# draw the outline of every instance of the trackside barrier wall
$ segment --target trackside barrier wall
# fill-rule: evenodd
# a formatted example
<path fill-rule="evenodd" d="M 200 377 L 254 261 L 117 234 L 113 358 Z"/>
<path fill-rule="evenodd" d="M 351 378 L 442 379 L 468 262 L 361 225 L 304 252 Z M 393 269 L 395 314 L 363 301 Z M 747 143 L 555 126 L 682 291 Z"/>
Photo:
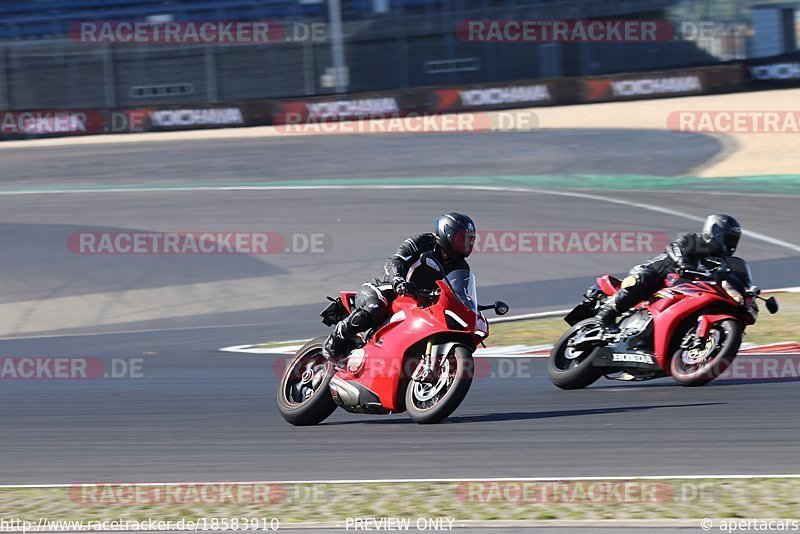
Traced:
<path fill-rule="evenodd" d="M 781 85 L 800 85 L 800 54 L 745 63 L 734 63 L 709 67 L 670 70 L 586 78 L 560 78 L 508 83 L 471 85 L 443 88 L 423 88 L 286 100 L 262 100 L 238 101 L 209 105 L 163 106 L 93 110 L 41 110 L 0 112 L 0 140 L 68 136 L 254 126 L 283 124 L 318 118 L 328 121 L 355 119 L 521 108 L 721 93 Z M 764 77 L 768 72 L 781 73 L 774 79 Z"/>

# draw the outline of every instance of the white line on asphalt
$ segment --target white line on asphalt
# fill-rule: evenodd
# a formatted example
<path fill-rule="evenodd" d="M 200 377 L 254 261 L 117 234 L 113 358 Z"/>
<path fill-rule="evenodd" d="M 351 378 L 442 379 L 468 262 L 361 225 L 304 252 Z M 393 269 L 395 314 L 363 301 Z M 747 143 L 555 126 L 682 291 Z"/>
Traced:
<path fill-rule="evenodd" d="M 102 484 L 115 485 L 123 485 L 160 486 L 164 485 L 179 486 L 228 485 L 234 484 L 238 485 L 297 484 L 329 484 L 333 485 L 350 484 L 375 484 L 384 483 L 391 484 L 414 483 L 447 483 L 470 482 L 548 482 L 571 481 L 626 480 L 695 480 L 701 479 L 744 480 L 766 478 L 795 479 L 800 478 L 800 474 L 764 474 L 712 475 L 659 475 L 601 476 L 555 477 L 505 477 L 483 478 L 430 478 L 408 479 L 362 479 L 305 480 L 261 481 L 217 481 L 195 482 L 131 482 L 127 483 L 111 482 L 82 483 L 70 484 L 40 484 L 0 485 L 0 489 L 51 489 L 81 487 L 95 487 Z"/>
<path fill-rule="evenodd" d="M 671 209 L 593 194 L 568 191 L 558 191 L 529 188 L 498 186 L 455 185 L 413 185 L 329 185 L 307 186 L 178 186 L 133 188 L 129 187 L 107 188 L 96 190 L 77 190 L 69 189 L 0 191 L 0 196 L 35 194 L 123 193 L 150 192 L 234 191 L 307 190 L 339 190 L 432 189 L 452 189 L 529 193 L 537 193 L 547 195 L 581 198 L 624 205 L 665 214 L 694 221 L 703 221 L 703 218 Z M 261 326 L 270 323 L 259 323 L 247 325 L 227 325 L 204 327 L 191 327 L 168 329 L 158 329 L 135 331 L 103 332 L 95 333 L 28 336 L 0 338 L 0 341 L 7 340 L 40 339 L 44 338 L 71 337 L 188 330 L 208 328 L 233 328 L 245 326 Z M 743 235 L 796 252 L 800 252 L 800 246 L 759 233 L 745 230 Z M 507 322 L 513 318 L 506 318 Z"/>
<path fill-rule="evenodd" d="M 266 349 L 258 349 L 256 345 L 239 345 L 241 346 L 226 347 L 218 350 L 222 352 L 226 352 L 250 354 L 269 354 L 278 355 L 292 353 L 301 347 L 288 346 Z M 521 320 L 554 317 L 558 317 L 566 314 L 571 310 L 556 310 L 558 311 L 542 312 L 508 317 L 492 318 L 488 321 L 493 324 L 498 323 Z M 761 292 L 765 294 L 784 293 L 800 293 L 800 286 L 765 290 Z M 487 358 L 494 357 L 507 357 L 513 355 L 534 358 L 547 356 L 511 354 L 507 353 L 487 354 L 480 354 L 476 352 L 475 356 Z M 273 343 L 279 345 L 294 343 L 304 343 L 308 341 L 296 340 L 291 341 L 275 342 Z M 496 349 L 499 351 L 505 349 L 513 349 L 517 347 L 489 347 L 489 349 Z M 529 348 L 533 349 L 543 349 L 547 346 L 542 345 Z M 777 342 L 766 346 L 777 345 L 785 342 Z"/>
<path fill-rule="evenodd" d="M 547 350 L 548 352 L 552 349 L 552 345 L 538 345 L 534 346 L 520 345 L 514 345 L 512 346 L 492 346 L 485 348 L 478 348 L 473 355 L 476 358 L 482 358 L 486 359 L 497 358 L 544 358 L 548 356 L 547 354 L 531 354 L 534 352 Z M 221 352 L 225 352 L 241 354 L 262 355 L 291 355 L 298 351 L 302 345 L 289 345 L 278 347 L 261 348 L 257 345 L 239 345 L 217 349 Z"/>
<path fill-rule="evenodd" d="M 0 341 L 28 340 L 57 338 L 66 337 L 87 337 L 107 335 L 141 334 L 146 333 L 172 332 L 198 330 L 217 329 L 243 328 L 261 326 L 270 326 L 272 323 L 244 323 L 242 324 L 216 325 L 195 326 L 153 329 L 118 331 L 60 334 L 52 334 L 28 336 L 23 336 L 1 337 Z M 504 322 L 515 320 L 520 320 L 520 318 L 537 318 L 563 315 L 570 310 L 557 310 L 554 311 L 523 315 L 514 316 L 503 318 L 493 318 L 489 319 L 490 323 Z M 800 293 L 800 286 L 765 290 L 761 292 L 765 294 L 782 293 Z M 290 343 L 299 342 L 304 343 L 309 340 L 292 340 L 277 343 Z"/>
<path fill-rule="evenodd" d="M 565 315 L 571 311 L 571 309 L 566 309 L 564 310 L 559 310 L 526 314 L 513 316 L 492 318 L 488 319 L 488 322 L 492 324 L 510 322 L 532 319 L 556 317 L 560 317 Z"/>
<path fill-rule="evenodd" d="M 777 289 L 763 290 L 762 292 L 763 294 L 784 293 L 800 293 L 800 286 L 796 286 L 794 287 L 779 288 Z"/>
<path fill-rule="evenodd" d="M 150 329 L 134 330 L 126 330 L 102 332 L 75 333 L 59 334 L 50 334 L 26 336 L 20 336 L 0 337 L 0 341 L 28 340 L 45 339 L 68 337 L 88 337 L 110 335 L 141 334 L 149 333 L 170 332 L 217 329 L 244 328 L 262 326 L 269 326 L 273 323 L 264 322 L 260 323 L 247 323 L 220 325 L 209 325 Z"/>
<path fill-rule="evenodd" d="M 467 185 L 421 185 L 417 184 L 405 185 L 352 185 L 283 186 L 249 186 L 245 185 L 231 186 L 179 186 L 134 188 L 130 187 L 113 187 L 96 190 L 64 189 L 0 191 L 0 195 L 54 194 L 155 192 L 228 191 L 269 190 L 326 190 L 413 189 L 432 189 L 467 190 L 530 193 L 588 199 L 617 204 L 665 214 L 675 217 L 700 222 L 705 218 L 676 210 L 623 199 L 573 191 L 561 191 L 519 187 Z M 800 245 L 794 244 L 753 231 L 745 230 L 743 234 L 752 238 L 796 252 L 800 252 Z"/>

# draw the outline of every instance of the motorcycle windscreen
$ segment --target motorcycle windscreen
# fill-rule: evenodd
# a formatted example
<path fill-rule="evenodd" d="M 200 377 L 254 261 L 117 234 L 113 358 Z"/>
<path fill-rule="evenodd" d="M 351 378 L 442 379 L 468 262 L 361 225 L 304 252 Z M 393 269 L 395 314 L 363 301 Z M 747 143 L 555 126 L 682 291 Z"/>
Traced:
<path fill-rule="evenodd" d="M 448 282 L 456 297 L 468 308 L 473 311 L 478 312 L 478 306 L 476 280 L 474 274 L 468 270 L 461 269 L 453 271 L 446 277 Z"/>
<path fill-rule="evenodd" d="M 751 269 L 748 263 L 741 258 L 733 256 L 727 259 L 728 265 L 731 270 L 741 284 L 745 290 L 753 284 L 753 277 Z"/>

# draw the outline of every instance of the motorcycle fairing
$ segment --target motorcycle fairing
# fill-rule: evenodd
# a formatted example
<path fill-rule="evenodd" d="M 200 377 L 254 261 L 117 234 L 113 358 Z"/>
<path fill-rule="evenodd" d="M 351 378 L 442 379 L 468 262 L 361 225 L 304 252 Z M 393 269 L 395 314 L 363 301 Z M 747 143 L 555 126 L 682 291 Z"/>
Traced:
<path fill-rule="evenodd" d="M 427 307 L 420 307 L 414 299 L 406 296 L 398 296 L 392 304 L 392 317 L 404 314 L 405 318 L 401 320 L 390 321 L 382 325 L 362 348 L 366 353 L 364 364 L 355 372 L 345 369 L 338 372 L 336 376 L 342 381 L 352 385 L 356 383 L 360 385 L 359 391 L 365 390 L 377 396 L 382 407 L 391 412 L 405 411 L 399 394 L 401 384 L 410 379 L 416 367 L 406 357 L 409 348 L 416 346 L 421 346 L 419 357 L 425 349 L 424 341 L 444 334 L 441 340 L 443 344 L 452 341 L 454 337 L 465 336 L 476 328 L 476 324 L 486 319 L 470 310 L 454 296 L 445 281 L 441 280 L 437 282 L 441 292 L 437 304 Z M 468 326 L 455 328 L 449 326 L 444 310 L 449 310 L 458 315 Z M 435 347 L 434 351 L 442 352 Z"/>
<path fill-rule="evenodd" d="M 716 289 L 706 284 L 699 284 L 695 285 L 686 284 L 672 287 L 670 292 L 671 298 L 667 299 L 662 299 L 646 306 L 654 317 L 654 353 L 660 366 L 669 374 L 669 360 L 672 356 L 670 350 L 674 335 L 679 325 L 691 316 L 697 314 L 698 310 L 706 309 L 716 302 L 727 304 L 726 299 L 717 293 Z M 736 319 L 730 314 L 714 315 L 717 320 L 724 318 Z"/>

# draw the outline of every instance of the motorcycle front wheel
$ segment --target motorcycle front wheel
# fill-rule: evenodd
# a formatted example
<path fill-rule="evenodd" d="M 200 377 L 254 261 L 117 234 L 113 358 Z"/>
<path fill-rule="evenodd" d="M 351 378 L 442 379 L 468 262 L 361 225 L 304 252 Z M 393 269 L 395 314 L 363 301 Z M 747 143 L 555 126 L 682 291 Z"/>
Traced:
<path fill-rule="evenodd" d="M 412 420 L 419 424 L 434 424 L 440 422 L 449 416 L 456 410 L 468 393 L 473 379 L 474 371 L 474 362 L 471 349 L 461 346 L 455 346 L 446 357 L 440 359 L 439 368 L 434 379 L 429 382 L 422 382 L 410 381 L 406 390 L 405 400 L 406 408 Z"/>
<path fill-rule="evenodd" d="M 731 364 L 737 355 L 742 339 L 742 327 L 737 321 L 726 319 L 713 324 L 709 328 L 708 334 L 704 342 L 693 344 L 692 348 L 679 348 L 673 353 L 670 365 L 671 374 L 675 381 L 684 386 L 693 387 L 705 385 L 723 374 Z M 682 339 L 684 346 L 696 338 L 696 327 L 691 327 Z"/>
<path fill-rule="evenodd" d="M 326 337 L 320 337 L 310 341 L 299 350 L 284 372 L 279 384 L 277 395 L 277 402 L 278 410 L 285 420 L 295 426 L 305 426 L 318 424 L 326 419 L 337 409 L 329 388 L 330 381 L 335 373 L 333 365 L 323 357 L 322 350 Z"/>

